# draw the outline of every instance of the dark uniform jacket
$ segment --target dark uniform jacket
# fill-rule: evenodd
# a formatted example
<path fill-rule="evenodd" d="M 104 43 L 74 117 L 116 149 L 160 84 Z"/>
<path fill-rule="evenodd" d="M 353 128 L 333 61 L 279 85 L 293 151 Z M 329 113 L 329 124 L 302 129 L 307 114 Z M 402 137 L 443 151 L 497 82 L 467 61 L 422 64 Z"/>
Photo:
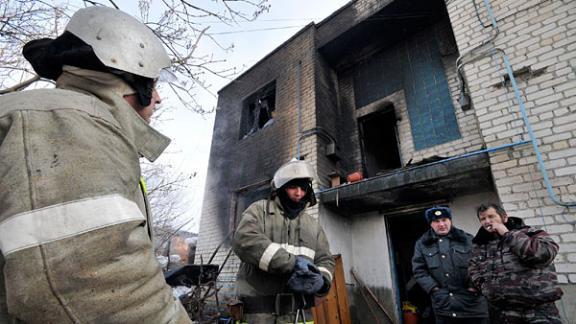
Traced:
<path fill-rule="evenodd" d="M 453 227 L 448 235 L 440 237 L 431 229 L 427 232 L 416 242 L 414 255 L 412 261 L 414 277 L 423 289 L 431 295 L 433 308 L 436 315 L 460 318 L 475 318 L 488 317 L 487 304 L 484 297 L 470 292 L 466 289 L 472 286 L 467 273 L 470 250 L 472 245 L 472 235 Z M 439 287 L 438 291 L 432 293 L 433 287 Z"/>
<path fill-rule="evenodd" d="M 526 226 L 520 218 L 509 217 L 506 226 L 509 230 L 504 236 L 500 237 L 481 228 L 473 240 L 474 245 L 470 262 L 469 272 L 475 286 L 488 298 L 489 302 L 499 306 L 513 305 L 530 307 L 536 305 L 555 301 L 561 298 L 562 292 L 558 285 L 553 261 L 558 251 L 558 246 L 545 231 Z"/>

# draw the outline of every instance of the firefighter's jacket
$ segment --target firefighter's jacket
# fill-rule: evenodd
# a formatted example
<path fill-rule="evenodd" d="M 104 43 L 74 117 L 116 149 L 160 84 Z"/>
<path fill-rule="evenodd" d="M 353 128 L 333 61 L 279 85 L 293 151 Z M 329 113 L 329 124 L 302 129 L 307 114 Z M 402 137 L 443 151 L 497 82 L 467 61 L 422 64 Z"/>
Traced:
<path fill-rule="evenodd" d="M 331 283 L 334 269 L 334 260 L 330 252 L 328 241 L 318 219 L 311 216 L 304 210 L 292 220 L 285 216 L 278 197 L 268 200 L 261 200 L 254 203 L 245 210 L 234 237 L 233 248 L 235 253 L 242 261 L 237 277 L 236 286 L 238 296 L 272 296 L 286 291 L 286 284 L 294 268 L 296 256 L 301 255 L 312 261 L 318 268 L 325 279 Z"/>
<path fill-rule="evenodd" d="M 183 307 L 173 297 L 154 256 L 148 225 L 145 195 L 139 184 L 140 175 L 139 156 L 155 160 L 169 143 L 168 139 L 151 128 L 123 99 L 118 90 L 127 86 L 111 74 L 72 68 L 58 79 L 57 89 L 32 90 L 0 96 L 0 248 L 5 262 L 3 268 L 5 291 L 0 291 L 0 311 L 7 309 L 11 315 L 29 323 L 190 323 Z"/>

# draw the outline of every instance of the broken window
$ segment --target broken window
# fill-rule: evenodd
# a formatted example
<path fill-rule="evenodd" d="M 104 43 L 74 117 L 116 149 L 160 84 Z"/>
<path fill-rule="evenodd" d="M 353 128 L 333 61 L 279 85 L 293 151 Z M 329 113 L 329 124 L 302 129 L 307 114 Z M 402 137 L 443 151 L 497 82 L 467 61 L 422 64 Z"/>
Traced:
<path fill-rule="evenodd" d="M 253 203 L 259 200 L 268 198 L 270 194 L 271 189 L 269 185 L 269 180 L 265 184 L 253 187 L 253 188 L 238 191 L 234 192 L 231 201 L 230 225 L 229 228 L 230 231 L 235 231 L 237 226 L 240 221 L 242 217 L 243 212 Z"/>
<path fill-rule="evenodd" d="M 384 110 L 369 114 L 359 120 L 360 133 L 362 146 L 365 174 L 370 177 L 385 173 L 387 171 L 401 167 L 401 163 L 397 131 L 397 119 L 394 112 L 393 106 L 388 106 Z"/>
<path fill-rule="evenodd" d="M 274 81 L 259 90 L 250 96 L 244 101 L 241 125 L 240 139 L 243 139 L 257 132 L 261 129 L 265 128 L 272 124 L 274 120 L 276 86 Z"/>

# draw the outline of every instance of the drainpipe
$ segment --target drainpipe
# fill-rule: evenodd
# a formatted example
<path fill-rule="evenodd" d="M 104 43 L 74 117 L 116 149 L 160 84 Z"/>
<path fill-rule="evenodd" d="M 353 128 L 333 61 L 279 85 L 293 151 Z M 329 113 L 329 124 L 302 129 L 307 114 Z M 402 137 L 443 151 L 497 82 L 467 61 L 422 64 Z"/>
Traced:
<path fill-rule="evenodd" d="M 300 135 L 298 140 L 299 142 L 305 138 L 310 136 L 317 135 L 324 138 L 325 139 L 331 143 L 329 144 L 336 145 L 336 141 L 334 137 L 327 131 L 323 128 L 319 126 L 318 126 L 311 129 L 309 129 L 305 131 L 299 131 Z"/>
<path fill-rule="evenodd" d="M 296 69 L 296 95 L 297 113 L 298 117 L 297 124 L 297 130 L 298 134 L 297 143 L 297 148 L 296 159 L 300 160 L 301 150 L 302 125 L 302 113 L 301 90 L 301 70 L 302 62 L 299 60 Z"/>
<path fill-rule="evenodd" d="M 576 207 L 576 201 L 563 202 L 556 194 L 553 190 L 547 173 L 548 173 L 544 162 L 535 136 L 532 129 L 524 103 L 521 97 L 520 91 L 517 85 L 509 59 L 504 50 L 497 48 L 493 48 L 489 50 L 484 50 L 469 62 L 463 63 L 461 61 L 464 56 L 470 54 L 490 43 L 495 39 L 499 32 L 496 20 L 488 0 L 483 0 L 484 5 L 491 22 L 492 27 L 494 31 L 493 35 L 476 47 L 461 56 L 457 60 L 457 66 L 458 76 L 465 85 L 465 81 L 461 73 L 461 69 L 464 65 L 475 61 L 491 53 L 499 52 L 502 56 L 506 71 L 511 83 L 515 97 L 518 103 L 524 124 L 526 128 L 535 153 L 537 158 L 539 169 L 543 177 L 548 195 L 552 202 L 558 205 L 566 207 Z"/>

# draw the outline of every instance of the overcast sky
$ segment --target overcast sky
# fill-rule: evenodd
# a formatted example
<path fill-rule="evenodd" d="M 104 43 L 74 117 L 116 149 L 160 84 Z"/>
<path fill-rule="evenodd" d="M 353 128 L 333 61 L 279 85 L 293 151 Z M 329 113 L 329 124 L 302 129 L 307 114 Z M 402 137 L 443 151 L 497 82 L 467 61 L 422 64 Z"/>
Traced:
<path fill-rule="evenodd" d="M 236 68 L 239 74 L 252 66 L 310 22 L 319 22 L 344 5 L 349 0 L 269 0 L 271 6 L 269 12 L 263 14 L 254 22 L 241 23 L 237 26 L 227 26 L 216 22 L 210 27 L 210 31 L 223 44 L 233 44 L 233 51 L 225 53 L 214 48 L 208 44 L 204 44 L 203 52 L 208 53 L 214 52 L 216 58 L 227 60 L 223 66 Z M 166 153 L 157 162 L 173 165 L 167 172 L 197 173 L 195 177 L 189 183 L 185 195 L 189 209 L 185 216 L 187 218 L 193 217 L 195 220 L 188 229 L 197 233 L 198 229 L 212 134 L 214 114 L 202 116 L 196 113 L 181 109 L 177 109 L 163 115 L 164 121 L 154 126 L 172 139 L 172 143 Z M 202 91 L 198 94 L 198 99 L 204 107 L 209 108 L 216 107 L 217 101 L 216 93 L 232 80 L 215 77 L 211 77 L 207 79 L 211 85 L 210 92 Z M 167 106 L 178 104 L 174 101 L 169 100 L 163 104 Z"/>

